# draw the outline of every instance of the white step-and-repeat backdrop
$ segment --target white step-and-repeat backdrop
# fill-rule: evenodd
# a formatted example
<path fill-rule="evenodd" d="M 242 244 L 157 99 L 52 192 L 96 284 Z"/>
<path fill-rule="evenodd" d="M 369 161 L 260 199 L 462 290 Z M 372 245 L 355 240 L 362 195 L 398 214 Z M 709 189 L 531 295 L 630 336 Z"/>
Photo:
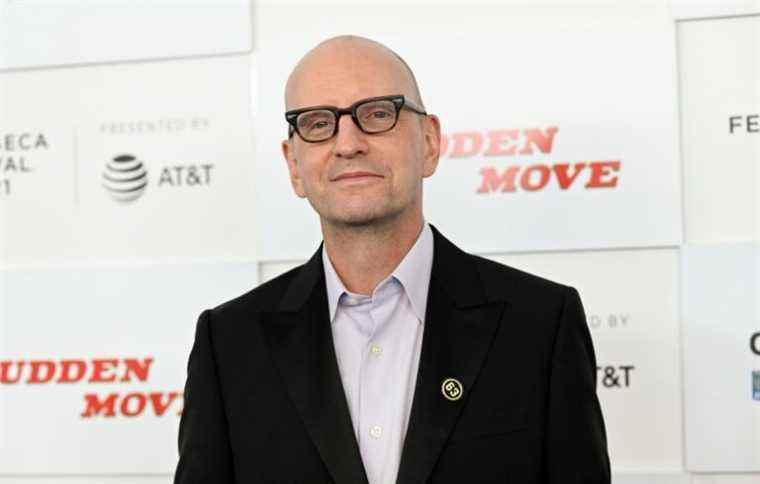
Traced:
<path fill-rule="evenodd" d="M 684 174 L 685 244 L 681 249 L 681 279 L 684 362 L 684 392 L 686 463 L 688 469 L 703 472 L 760 472 L 760 78 L 760 16 L 750 16 L 710 20 L 688 21 L 679 25 L 681 92 Z"/>
<path fill-rule="evenodd" d="M 288 52 L 305 52 L 326 36 L 355 31 L 358 24 L 363 34 L 383 41 L 401 53 L 414 68 L 428 111 L 440 116 L 444 134 L 442 156 L 437 173 L 425 185 L 425 215 L 461 245 L 479 253 L 617 247 L 677 246 L 681 240 L 678 148 L 675 25 L 665 5 L 651 6 L 582 7 L 582 3 L 550 13 L 545 7 L 404 7 L 406 17 L 425 18 L 425 23 L 395 27 L 396 11 L 387 7 L 332 9 L 329 27 L 312 21 L 324 9 L 318 5 L 303 6 L 300 16 L 284 8 L 259 8 L 258 46 L 259 99 L 256 123 L 258 172 L 272 181 L 258 188 L 258 218 L 264 226 L 275 226 L 285 215 L 293 229 L 259 233 L 259 254 L 262 259 L 301 259 L 312 252 L 320 229 L 307 201 L 293 197 L 278 142 L 286 131 L 282 122 L 283 102 L 280 94 L 298 55 L 288 55 L 280 48 L 283 25 L 299 34 L 290 40 Z M 272 211 L 264 201 L 276 203 Z"/>
<path fill-rule="evenodd" d="M 254 187 L 251 99 L 251 7 L 247 1 L 207 2 L 45 2 L 0 1 L 0 189 L 0 365 L 0 475 L 13 482 L 27 476 L 109 474 L 169 474 L 177 462 L 176 437 L 188 354 L 198 313 L 257 285 L 259 265 L 255 262 Z"/>
<path fill-rule="evenodd" d="M 248 53 L 251 48 L 251 4 L 246 0 L 189 1 L 185 0 L 3 0 L 0 4 L 0 68 L 32 68 L 154 59 Z"/>
<path fill-rule="evenodd" d="M 292 193 L 279 145 L 286 133 L 282 87 L 291 68 L 306 50 L 331 35 L 355 33 L 384 42 L 403 56 L 415 70 L 427 109 L 440 117 L 445 135 L 438 172 L 425 185 L 425 217 L 465 249 L 573 286 L 580 290 L 598 357 L 598 390 L 606 419 L 615 483 L 744 484 L 760 479 L 760 431 L 760 76 L 760 1 L 696 2 L 683 1 L 430 3 L 201 1 L 161 0 L 156 2 L 0 0 L 0 483 L 101 482 L 169 483 L 177 459 L 176 440 L 185 370 L 197 315 L 306 260 L 321 241 L 318 222 L 309 204 Z"/>

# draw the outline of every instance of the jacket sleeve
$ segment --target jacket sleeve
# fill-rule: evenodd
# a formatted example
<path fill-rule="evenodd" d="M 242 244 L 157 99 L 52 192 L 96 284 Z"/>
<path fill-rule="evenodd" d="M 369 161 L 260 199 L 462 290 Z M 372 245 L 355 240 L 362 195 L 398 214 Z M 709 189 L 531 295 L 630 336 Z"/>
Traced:
<path fill-rule="evenodd" d="M 596 358 L 579 293 L 573 288 L 567 286 L 552 352 L 545 439 L 546 473 L 548 484 L 609 484 L 611 480 L 605 425 L 596 392 Z"/>
<path fill-rule="evenodd" d="M 174 484 L 230 484 L 234 483 L 232 458 L 229 441 L 228 428 L 220 388 L 210 329 L 210 311 L 206 310 L 201 314 L 197 323 L 194 343 L 190 353 L 187 368 L 187 378 L 184 391 L 184 406 L 180 420 L 178 439 L 179 459 L 174 478 Z"/>

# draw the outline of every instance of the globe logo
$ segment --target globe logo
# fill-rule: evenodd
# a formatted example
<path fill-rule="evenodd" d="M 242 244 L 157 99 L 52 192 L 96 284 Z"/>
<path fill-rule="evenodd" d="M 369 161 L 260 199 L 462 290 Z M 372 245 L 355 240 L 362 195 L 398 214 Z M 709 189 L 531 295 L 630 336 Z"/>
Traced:
<path fill-rule="evenodd" d="M 102 176 L 103 185 L 113 199 L 121 203 L 127 203 L 132 202 L 140 197 L 144 192 L 148 183 L 147 171 L 143 163 L 134 156 L 130 154 L 123 154 L 115 157 L 107 163 Z"/>

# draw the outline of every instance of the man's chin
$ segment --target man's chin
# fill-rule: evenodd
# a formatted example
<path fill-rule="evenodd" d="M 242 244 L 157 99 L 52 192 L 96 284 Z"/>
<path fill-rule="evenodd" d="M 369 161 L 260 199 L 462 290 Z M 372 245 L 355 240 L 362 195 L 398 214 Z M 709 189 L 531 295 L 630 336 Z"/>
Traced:
<path fill-rule="evenodd" d="M 352 214 L 350 215 L 336 217 L 335 223 L 342 226 L 353 227 L 363 227 L 376 225 L 382 221 L 384 217 L 381 217 L 376 214 Z"/>
<path fill-rule="evenodd" d="M 353 212 L 336 214 L 328 219 L 331 224 L 338 226 L 356 228 L 378 226 L 385 224 L 394 218 L 397 214 L 389 212 L 369 211 Z"/>

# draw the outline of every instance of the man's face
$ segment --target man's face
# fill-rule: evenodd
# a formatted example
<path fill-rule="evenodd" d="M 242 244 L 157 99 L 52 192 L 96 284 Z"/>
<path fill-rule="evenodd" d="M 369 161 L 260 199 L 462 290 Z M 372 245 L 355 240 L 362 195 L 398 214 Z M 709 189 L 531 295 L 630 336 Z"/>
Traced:
<path fill-rule="evenodd" d="M 437 118 L 417 114 L 407 109 L 401 109 L 396 127 L 386 133 L 364 134 L 354 123 L 350 115 L 340 116 L 337 134 L 331 139 L 316 143 L 305 142 L 296 133 L 281 146 L 288 164 L 292 186 L 298 196 L 306 198 L 324 221 L 336 225 L 368 225 L 389 220 L 421 209 L 422 179 L 433 174 L 437 165 L 440 142 L 440 128 Z M 292 76 L 287 95 L 288 110 L 321 105 L 347 107 L 360 99 L 401 93 L 413 101 L 412 85 L 400 62 L 387 53 L 372 46 L 328 46 L 314 52 L 301 63 Z"/>

